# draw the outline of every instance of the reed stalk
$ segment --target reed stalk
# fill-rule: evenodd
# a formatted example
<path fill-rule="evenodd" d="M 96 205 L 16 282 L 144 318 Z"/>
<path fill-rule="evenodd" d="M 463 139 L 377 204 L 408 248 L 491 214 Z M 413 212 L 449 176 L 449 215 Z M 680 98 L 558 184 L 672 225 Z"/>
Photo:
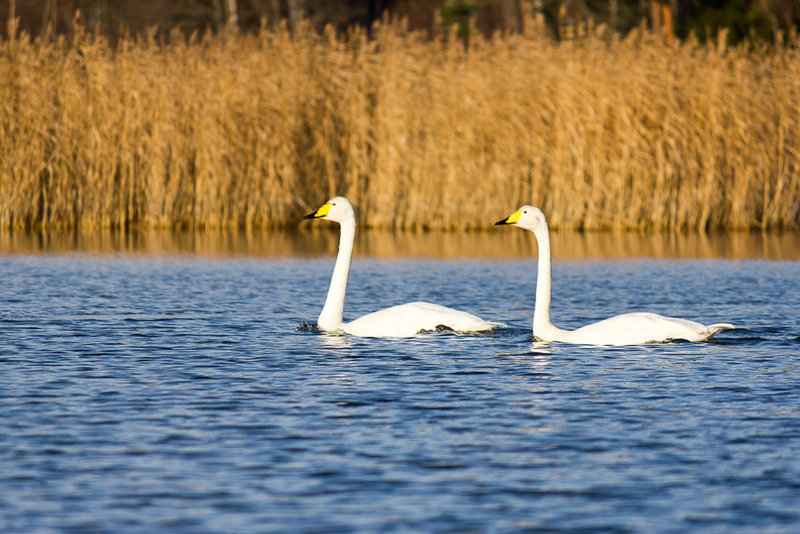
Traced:
<path fill-rule="evenodd" d="M 348 195 L 357 206 L 360 222 L 374 228 L 482 229 L 525 202 L 543 207 L 553 228 L 589 230 L 637 230 L 794 229 L 800 218 L 800 37 L 795 35 L 770 47 L 755 48 L 702 45 L 692 40 L 668 45 L 642 30 L 623 37 L 586 27 L 571 40 L 556 42 L 543 35 L 540 22 L 528 18 L 525 33 L 463 39 L 447 34 L 430 40 L 394 21 L 338 35 L 329 29 L 319 34 L 307 23 L 290 32 L 284 27 L 257 33 L 158 37 L 154 31 L 110 45 L 103 37 L 76 27 L 73 37 L 27 36 L 10 27 L 10 38 L 0 41 L 0 228 L 269 228 L 295 226 L 302 214 L 335 194 Z"/>

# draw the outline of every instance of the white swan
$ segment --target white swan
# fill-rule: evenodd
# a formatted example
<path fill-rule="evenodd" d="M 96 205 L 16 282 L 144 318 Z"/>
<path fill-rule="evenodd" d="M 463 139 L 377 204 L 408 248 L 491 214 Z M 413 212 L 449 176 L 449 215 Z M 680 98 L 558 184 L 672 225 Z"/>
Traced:
<path fill-rule="evenodd" d="M 522 207 L 506 219 L 497 222 L 496 225 L 515 225 L 533 232 L 538 242 L 539 254 L 533 329 L 534 337 L 540 340 L 593 345 L 630 345 L 665 342 L 673 340 L 704 341 L 721 331 L 734 328 L 732 324 L 722 323 L 706 326 L 690 320 L 667 317 L 651 313 L 630 313 L 616 316 L 572 331 L 560 329 L 552 324 L 550 317 L 551 279 L 551 258 L 549 229 L 544 215 L 540 209 L 527 205 Z"/>
<path fill-rule="evenodd" d="M 395 306 L 374 312 L 347 323 L 343 323 L 343 311 L 346 289 L 354 244 L 356 220 L 354 208 L 348 199 L 339 196 L 333 198 L 313 213 L 306 215 L 303 219 L 325 219 L 337 222 L 340 226 L 340 236 L 339 249 L 326 300 L 317 323 L 322 330 L 335 333 L 344 333 L 362 337 L 407 337 L 414 336 L 424 331 L 433 331 L 442 327 L 459 332 L 477 332 L 490 330 L 504 324 L 485 321 L 475 315 L 438 305 L 425 302 L 416 302 Z"/>

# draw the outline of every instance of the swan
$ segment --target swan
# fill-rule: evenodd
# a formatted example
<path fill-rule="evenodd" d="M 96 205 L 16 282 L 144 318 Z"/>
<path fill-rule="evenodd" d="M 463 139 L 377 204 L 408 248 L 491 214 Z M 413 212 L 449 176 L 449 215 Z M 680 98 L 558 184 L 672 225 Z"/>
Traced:
<path fill-rule="evenodd" d="M 526 204 L 508 217 L 495 223 L 495 225 L 514 225 L 533 232 L 538 242 L 539 253 L 533 329 L 534 337 L 539 340 L 592 345 L 632 345 L 667 342 L 673 340 L 704 341 L 721 331 L 734 328 L 732 324 L 720 323 L 708 326 L 689 320 L 667 317 L 652 313 L 629 313 L 616 316 L 570 331 L 553 326 L 550 317 L 551 281 L 551 259 L 549 231 L 545 216 L 540 209 Z"/>
<path fill-rule="evenodd" d="M 505 325 L 501 323 L 489 322 L 469 313 L 426 302 L 414 302 L 391 307 L 371 313 L 347 323 L 343 323 L 343 312 L 346 289 L 354 244 L 356 222 L 354 207 L 346 197 L 338 196 L 331 199 L 314 212 L 304 216 L 304 219 L 323 219 L 337 222 L 340 226 L 340 235 L 339 248 L 326 300 L 317 322 L 318 327 L 327 332 L 348 334 L 361 337 L 411 337 L 425 331 L 433 331 L 439 329 L 447 329 L 459 332 L 481 332 Z"/>

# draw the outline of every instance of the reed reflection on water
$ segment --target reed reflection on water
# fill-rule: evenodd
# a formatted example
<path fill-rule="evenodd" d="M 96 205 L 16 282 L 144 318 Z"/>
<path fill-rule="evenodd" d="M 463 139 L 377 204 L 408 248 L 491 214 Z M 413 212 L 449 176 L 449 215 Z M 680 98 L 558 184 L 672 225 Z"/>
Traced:
<path fill-rule="evenodd" d="M 30 253 L 28 254 L 78 252 L 98 253 L 193 254 L 213 256 L 239 255 L 281 257 L 335 255 L 338 245 L 338 228 L 332 224 L 327 228 L 299 231 L 168 231 L 164 230 L 71 232 L 65 231 L 31 232 L 0 232 L 0 253 Z M 629 257 L 799 260 L 800 256 L 800 233 L 741 232 L 737 233 L 601 233 L 553 232 L 551 236 L 554 258 L 622 258 Z M 493 258 L 534 256 L 538 252 L 534 238 L 522 232 L 396 232 L 376 231 L 360 231 L 356 237 L 355 256 L 388 258 L 399 257 L 466 258 L 482 257 Z"/>

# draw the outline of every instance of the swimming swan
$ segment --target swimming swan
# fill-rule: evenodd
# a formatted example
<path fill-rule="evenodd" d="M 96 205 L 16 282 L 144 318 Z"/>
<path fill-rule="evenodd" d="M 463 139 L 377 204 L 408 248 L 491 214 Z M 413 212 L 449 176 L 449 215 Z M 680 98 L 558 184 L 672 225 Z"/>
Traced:
<path fill-rule="evenodd" d="M 326 219 L 339 223 L 341 232 L 338 253 L 326 300 L 317 323 L 323 331 L 349 334 L 362 337 L 408 337 L 417 335 L 422 331 L 432 331 L 442 327 L 460 332 L 471 332 L 488 331 L 503 324 L 485 321 L 475 315 L 438 305 L 425 302 L 416 302 L 399 305 L 368 314 L 348 323 L 343 323 L 343 311 L 346 289 L 354 244 L 356 220 L 354 208 L 348 199 L 340 196 L 333 198 L 313 213 L 306 215 L 303 219 Z"/>
<path fill-rule="evenodd" d="M 534 338 L 544 341 L 555 341 L 569 343 L 600 345 L 630 345 L 666 342 L 673 340 L 703 341 L 721 331 L 734 328 L 731 324 L 722 323 L 706 326 L 693 321 L 667 317 L 651 313 L 631 313 L 620 315 L 571 331 L 561 329 L 553 325 L 550 318 L 551 280 L 551 258 L 549 229 L 544 215 L 540 209 L 527 205 L 522 207 L 506 219 L 497 222 L 496 225 L 514 225 L 533 232 L 537 240 L 539 249 L 538 269 L 533 327 Z"/>

